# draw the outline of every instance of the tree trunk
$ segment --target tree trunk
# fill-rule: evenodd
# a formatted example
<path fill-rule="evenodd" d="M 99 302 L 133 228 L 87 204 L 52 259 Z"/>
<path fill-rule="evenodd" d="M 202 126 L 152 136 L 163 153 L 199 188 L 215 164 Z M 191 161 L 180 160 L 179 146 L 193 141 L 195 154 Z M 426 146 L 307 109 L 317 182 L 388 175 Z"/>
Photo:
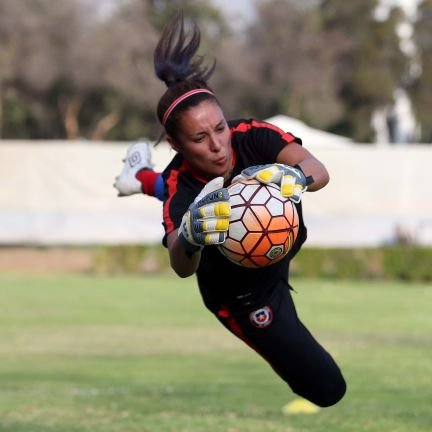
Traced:
<path fill-rule="evenodd" d="M 78 95 L 74 95 L 70 97 L 66 96 L 61 96 L 59 99 L 59 106 L 62 116 L 63 123 L 65 130 L 67 140 L 76 140 L 79 135 L 79 125 L 78 118 L 82 103 L 82 97 Z"/>
<path fill-rule="evenodd" d="M 96 126 L 90 136 L 90 140 L 97 141 L 102 141 L 110 130 L 119 122 L 120 118 L 119 114 L 116 112 L 111 112 L 98 121 Z"/>

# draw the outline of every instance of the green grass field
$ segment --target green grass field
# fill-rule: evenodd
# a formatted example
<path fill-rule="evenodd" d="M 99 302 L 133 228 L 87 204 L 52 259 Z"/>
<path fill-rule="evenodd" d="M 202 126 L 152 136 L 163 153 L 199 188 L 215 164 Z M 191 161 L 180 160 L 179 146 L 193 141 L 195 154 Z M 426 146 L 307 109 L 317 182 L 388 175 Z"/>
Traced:
<path fill-rule="evenodd" d="M 314 414 L 285 415 L 281 407 L 297 398 L 261 358 L 222 328 L 203 307 L 193 278 L 182 280 L 170 276 L 138 278 L 98 278 L 79 276 L 4 276 L 0 277 L 0 431 L 5 432 L 150 432 L 262 432 L 353 431 L 432 432 L 432 287 L 423 285 L 294 280 L 296 304 L 303 321 L 336 358 L 344 372 L 349 389 L 345 399 L 337 405 Z"/>

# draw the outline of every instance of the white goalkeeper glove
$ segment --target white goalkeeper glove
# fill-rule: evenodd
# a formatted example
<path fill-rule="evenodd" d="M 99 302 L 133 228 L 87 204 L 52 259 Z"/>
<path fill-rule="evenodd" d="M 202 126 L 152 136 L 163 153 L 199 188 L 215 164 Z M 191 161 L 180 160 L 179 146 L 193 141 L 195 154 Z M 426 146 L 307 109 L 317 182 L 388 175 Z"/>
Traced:
<path fill-rule="evenodd" d="M 233 183 L 243 179 L 255 179 L 264 184 L 273 183 L 280 186 L 281 195 L 289 199 L 295 203 L 299 203 L 301 201 L 302 195 L 307 189 L 307 180 L 301 169 L 278 163 L 271 164 L 252 166 L 245 169 L 237 176 L 233 179 Z"/>
<path fill-rule="evenodd" d="M 223 188 L 224 181 L 223 177 L 218 177 L 206 184 L 206 185 L 195 199 L 183 217 L 178 233 L 183 242 L 188 253 L 193 253 L 201 250 L 205 245 L 220 244 L 225 241 L 229 225 L 229 216 L 231 212 L 231 208 L 229 202 L 229 193 L 227 188 Z"/>

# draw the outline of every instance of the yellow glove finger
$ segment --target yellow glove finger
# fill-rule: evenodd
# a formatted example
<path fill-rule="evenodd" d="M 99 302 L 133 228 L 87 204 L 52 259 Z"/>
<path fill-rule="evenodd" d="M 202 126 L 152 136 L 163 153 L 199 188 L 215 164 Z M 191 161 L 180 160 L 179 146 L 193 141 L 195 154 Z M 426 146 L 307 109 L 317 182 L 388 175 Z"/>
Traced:
<path fill-rule="evenodd" d="M 272 165 L 268 167 L 261 170 L 257 172 L 256 177 L 256 179 L 263 183 L 269 183 L 273 182 L 277 183 L 280 180 L 282 172 L 279 167 L 278 168 L 276 165 Z"/>
<path fill-rule="evenodd" d="M 202 232 L 225 232 L 228 230 L 229 226 L 229 218 L 216 218 L 214 219 L 210 219 L 203 221 L 202 230 Z"/>
<path fill-rule="evenodd" d="M 301 201 L 303 192 L 305 192 L 306 188 L 299 184 L 296 184 L 294 190 L 294 192 L 292 196 L 290 196 L 290 200 L 294 202 L 294 203 L 298 203 Z"/>
<path fill-rule="evenodd" d="M 295 184 L 295 179 L 293 176 L 289 175 L 284 175 L 281 182 L 281 187 L 280 191 L 282 196 L 288 198 L 292 196 L 294 194 L 296 185 Z"/>
<path fill-rule="evenodd" d="M 199 211 L 199 216 L 202 218 L 217 217 L 222 216 L 222 217 L 231 215 L 231 208 L 229 202 L 225 202 L 223 201 L 221 202 L 213 203 L 202 207 L 198 209 Z"/>

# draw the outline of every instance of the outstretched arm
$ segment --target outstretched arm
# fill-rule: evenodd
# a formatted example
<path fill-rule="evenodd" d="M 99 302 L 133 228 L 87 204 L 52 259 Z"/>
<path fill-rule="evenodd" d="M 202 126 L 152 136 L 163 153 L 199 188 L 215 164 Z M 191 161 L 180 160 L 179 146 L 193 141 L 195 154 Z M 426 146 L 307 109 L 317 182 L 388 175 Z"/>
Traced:
<path fill-rule="evenodd" d="M 276 163 L 271 163 L 253 166 L 246 168 L 232 180 L 235 182 L 243 178 L 250 179 L 255 179 L 265 184 L 272 183 L 276 184 L 280 186 L 280 192 L 282 196 L 289 199 L 295 203 L 299 203 L 302 199 L 302 195 L 306 190 L 315 191 L 320 189 L 326 185 L 330 179 L 327 171 L 323 164 L 305 149 L 296 143 L 291 143 L 283 148 L 279 153 L 276 159 Z"/>
<path fill-rule="evenodd" d="M 201 248 L 194 251 L 186 251 L 184 243 L 178 235 L 178 230 L 176 230 L 167 235 L 167 246 L 169 251 L 170 263 L 172 268 L 176 273 L 176 274 L 182 278 L 188 277 L 195 273 L 199 265 L 201 257 Z"/>
<path fill-rule="evenodd" d="M 303 172 L 307 180 L 308 186 L 307 191 L 316 191 L 327 185 L 329 181 L 329 174 L 325 166 L 306 149 L 297 143 L 292 143 L 285 146 L 280 152 L 277 157 L 277 162 L 294 167 L 298 166 Z"/>

